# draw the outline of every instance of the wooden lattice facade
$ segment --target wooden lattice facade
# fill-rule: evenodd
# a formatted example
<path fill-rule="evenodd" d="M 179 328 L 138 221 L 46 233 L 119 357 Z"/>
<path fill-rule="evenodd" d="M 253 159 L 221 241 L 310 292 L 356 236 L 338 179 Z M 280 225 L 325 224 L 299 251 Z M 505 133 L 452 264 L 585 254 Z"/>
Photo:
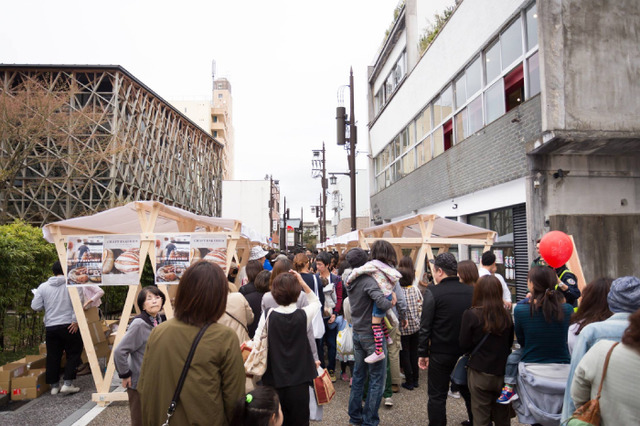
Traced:
<path fill-rule="evenodd" d="M 38 136 L 38 142 L 29 144 L 19 144 L 19 132 L 0 132 L 0 170 L 9 170 L 12 162 L 20 161 L 21 165 L 0 187 L 0 220 L 7 221 L 19 218 L 36 225 L 93 213 L 134 200 L 155 200 L 202 215 L 219 216 L 221 211 L 221 187 L 223 156 L 222 145 L 120 66 L 32 66 L 0 65 L 0 95 L 14 99 L 27 86 L 24 82 L 36 82 L 45 92 L 59 94 L 66 104 L 55 110 L 56 117 L 64 116 L 68 125 L 54 125 L 56 131 Z M 8 126 L 16 131 L 16 124 L 0 120 L 0 126 Z M 19 150 L 27 151 L 21 158 Z"/>

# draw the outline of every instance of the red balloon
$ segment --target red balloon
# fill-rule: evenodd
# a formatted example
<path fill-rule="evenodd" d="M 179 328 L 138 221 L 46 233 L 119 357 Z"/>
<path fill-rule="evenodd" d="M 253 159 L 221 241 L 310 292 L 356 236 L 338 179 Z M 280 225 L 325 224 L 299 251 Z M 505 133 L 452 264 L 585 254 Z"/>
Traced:
<path fill-rule="evenodd" d="M 565 264 L 571 257 L 573 250 L 573 245 L 569 236 L 561 231 L 551 231 L 543 236 L 540 242 L 539 250 L 540 254 L 550 267 L 557 268 Z"/>

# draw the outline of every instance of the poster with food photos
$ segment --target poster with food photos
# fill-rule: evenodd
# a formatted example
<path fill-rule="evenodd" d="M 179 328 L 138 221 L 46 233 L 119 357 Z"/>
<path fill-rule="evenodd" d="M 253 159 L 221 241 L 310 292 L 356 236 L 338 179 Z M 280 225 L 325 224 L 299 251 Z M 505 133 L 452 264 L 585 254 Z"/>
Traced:
<path fill-rule="evenodd" d="M 106 235 L 104 238 L 102 276 L 102 283 L 105 285 L 136 285 L 139 283 L 140 259 L 140 244 L 141 240 L 139 235 L 118 235 L 114 236 Z"/>
<path fill-rule="evenodd" d="M 66 282 L 68 286 L 77 286 L 98 285 L 102 284 L 102 274 L 103 266 L 102 262 L 103 246 L 103 236 L 69 236 L 67 239 L 67 278 Z"/>
<path fill-rule="evenodd" d="M 184 272 L 189 265 L 190 255 L 190 234 L 157 234 L 155 243 L 156 257 L 155 280 L 157 284 L 178 284 L 181 277 Z"/>
<path fill-rule="evenodd" d="M 227 261 L 227 239 L 226 235 L 212 234 L 201 234 L 197 235 L 192 235 L 191 239 L 190 260 L 190 265 L 200 260 L 204 260 L 216 264 L 225 270 Z"/>

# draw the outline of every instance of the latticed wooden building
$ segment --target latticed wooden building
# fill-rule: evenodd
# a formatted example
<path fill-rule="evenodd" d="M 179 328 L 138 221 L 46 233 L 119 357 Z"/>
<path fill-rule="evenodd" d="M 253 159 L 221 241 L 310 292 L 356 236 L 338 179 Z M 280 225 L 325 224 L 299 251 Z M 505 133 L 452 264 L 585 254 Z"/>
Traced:
<path fill-rule="evenodd" d="M 222 145 L 120 66 L 0 65 L 0 221 L 5 222 L 18 218 L 37 225 L 103 210 L 133 200 L 156 200 L 200 214 L 219 217 L 221 209 L 221 187 L 223 156 Z"/>

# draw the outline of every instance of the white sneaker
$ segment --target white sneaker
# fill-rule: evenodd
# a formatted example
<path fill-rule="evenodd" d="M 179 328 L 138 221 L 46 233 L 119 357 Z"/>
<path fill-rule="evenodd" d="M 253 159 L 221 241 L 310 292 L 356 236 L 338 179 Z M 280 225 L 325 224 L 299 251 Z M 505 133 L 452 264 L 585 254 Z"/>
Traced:
<path fill-rule="evenodd" d="M 63 385 L 60 390 L 60 393 L 65 394 L 72 394 L 76 393 L 80 391 L 80 388 L 72 385 L 66 386 L 68 385 Z"/>
<path fill-rule="evenodd" d="M 60 390 L 60 386 L 55 386 L 57 387 L 52 387 L 51 390 L 51 395 L 57 395 Z"/>
<path fill-rule="evenodd" d="M 387 397 L 389 398 L 385 398 L 384 401 L 385 406 L 390 407 L 392 407 L 394 405 L 393 401 L 391 397 Z"/>
<path fill-rule="evenodd" d="M 450 389 L 448 392 L 448 396 L 453 397 L 451 398 L 459 399 L 461 397 L 460 393 L 456 391 L 457 392 L 452 392 Z"/>

